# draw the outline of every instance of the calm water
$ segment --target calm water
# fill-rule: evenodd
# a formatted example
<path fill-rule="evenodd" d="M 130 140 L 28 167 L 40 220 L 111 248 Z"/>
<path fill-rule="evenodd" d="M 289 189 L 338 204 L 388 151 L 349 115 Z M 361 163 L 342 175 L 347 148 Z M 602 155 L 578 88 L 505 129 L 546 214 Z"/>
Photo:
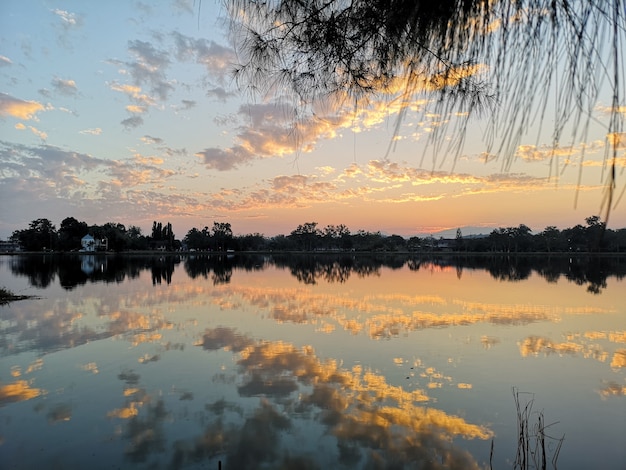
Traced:
<path fill-rule="evenodd" d="M 223 468 L 488 468 L 493 441 L 493 469 L 512 468 L 517 448 L 516 409 L 512 389 L 519 389 L 522 406 L 534 397 L 531 427 L 542 410 L 550 437 L 565 437 L 557 462 L 560 469 L 626 469 L 626 259 L 580 260 L 411 259 L 379 257 L 93 257 L 0 257 L 0 286 L 39 297 L 0 307 L 0 468 L 217 468 L 220 460 Z M 558 441 L 548 439 L 547 452 L 553 453 Z"/>

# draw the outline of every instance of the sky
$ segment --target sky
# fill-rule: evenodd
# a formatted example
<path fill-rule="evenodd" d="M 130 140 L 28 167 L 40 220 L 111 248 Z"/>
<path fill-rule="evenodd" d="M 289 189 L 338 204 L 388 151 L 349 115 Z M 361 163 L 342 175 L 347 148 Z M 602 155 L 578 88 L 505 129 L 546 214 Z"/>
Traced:
<path fill-rule="evenodd" d="M 63 218 L 72 217 L 90 224 L 118 223 L 137 226 L 149 235 L 153 221 L 170 222 L 178 239 L 192 228 L 212 227 L 214 222 L 229 222 L 234 233 L 288 234 L 302 223 L 317 222 L 319 227 L 344 224 L 352 231 L 367 230 L 410 237 L 450 229 L 476 227 L 484 234 L 495 228 L 525 224 L 537 233 L 551 225 L 562 229 L 585 223 L 585 218 L 603 213 L 609 96 L 601 93 L 586 140 L 553 148 L 550 133 L 532 132 L 523 138 L 512 161 L 489 150 L 484 140 L 485 122 L 471 120 L 464 147 L 459 154 L 433 153 L 428 137 L 447 117 L 428 113 L 429 103 L 423 95 L 408 103 L 388 96 L 375 96 L 366 107 L 334 106 L 294 119 L 293 106 L 285 96 L 258 96 L 236 83 L 231 72 L 237 60 L 219 2 L 186 0 L 93 2 L 45 0 L 4 1 L 0 6 L 0 240 L 38 218 L 49 218 L 58 229 Z M 610 215 L 609 228 L 626 228 L 626 202 L 621 201 Z M 623 192 L 626 158 L 622 149 L 618 159 L 617 194 Z M 454 125 L 444 131 L 443 141 L 453 139 Z"/>

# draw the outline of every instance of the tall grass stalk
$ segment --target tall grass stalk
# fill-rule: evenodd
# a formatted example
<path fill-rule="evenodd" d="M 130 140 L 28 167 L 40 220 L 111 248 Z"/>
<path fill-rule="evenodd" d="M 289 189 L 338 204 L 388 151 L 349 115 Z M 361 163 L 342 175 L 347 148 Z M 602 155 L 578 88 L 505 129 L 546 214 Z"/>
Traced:
<path fill-rule="evenodd" d="M 552 467 L 556 470 L 558 457 L 565 437 L 556 438 L 546 434 L 547 429 L 557 423 L 546 424 L 543 412 L 536 412 L 537 416 L 536 423 L 532 424 L 534 399 L 534 394 L 526 392 L 520 392 L 517 388 L 513 388 L 513 394 L 516 407 L 518 436 L 517 453 L 513 468 L 517 470 L 540 469 L 544 470 L 547 468 L 549 455 L 553 456 L 549 459 Z M 523 401 L 521 396 L 530 396 L 530 398 Z"/>

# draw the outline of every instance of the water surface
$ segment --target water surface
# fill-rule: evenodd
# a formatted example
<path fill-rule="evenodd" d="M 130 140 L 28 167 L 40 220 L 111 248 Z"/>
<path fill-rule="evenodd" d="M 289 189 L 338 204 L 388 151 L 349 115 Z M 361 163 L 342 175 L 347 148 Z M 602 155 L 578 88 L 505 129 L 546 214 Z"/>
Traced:
<path fill-rule="evenodd" d="M 309 468 L 489 468 L 491 445 L 493 468 L 512 468 L 517 448 L 516 409 L 512 390 L 518 390 L 523 405 L 533 399 L 532 421 L 542 412 L 548 427 L 547 453 L 553 455 L 559 438 L 565 437 L 557 460 L 559 468 L 625 468 L 626 416 L 626 259 L 456 258 L 425 259 L 384 256 L 131 256 L 0 257 L 0 284 L 16 292 L 38 296 L 0 307 L 0 468 L 219 468 Z"/>

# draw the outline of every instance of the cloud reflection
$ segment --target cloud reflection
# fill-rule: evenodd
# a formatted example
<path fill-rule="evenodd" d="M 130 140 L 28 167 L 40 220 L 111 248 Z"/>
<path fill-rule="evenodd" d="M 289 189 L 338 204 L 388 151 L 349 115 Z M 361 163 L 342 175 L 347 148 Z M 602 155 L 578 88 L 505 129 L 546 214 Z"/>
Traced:
<path fill-rule="evenodd" d="M 72 417 L 72 409 L 70 405 L 66 404 L 58 404 L 51 409 L 47 414 L 46 417 L 49 424 L 55 424 L 63 422 L 70 421 Z"/>
<path fill-rule="evenodd" d="M 207 426 L 202 438 L 178 444 L 175 460 L 178 464 L 225 453 L 227 467 L 277 465 L 289 461 L 317 465 L 319 456 L 310 454 L 294 455 L 281 450 L 281 436 L 287 433 L 297 436 L 301 425 L 300 419 L 311 419 L 320 423 L 336 443 L 337 454 L 330 454 L 344 465 L 385 466 L 401 466 L 420 462 L 426 465 L 438 461 L 451 468 L 479 468 L 470 455 L 451 444 L 452 437 L 487 439 L 493 435 L 487 427 L 467 423 L 464 419 L 422 405 L 431 400 L 423 390 L 410 390 L 389 384 L 383 376 L 357 365 L 350 370 L 340 367 L 336 360 L 321 360 L 310 345 L 300 348 L 282 341 L 257 341 L 230 328 L 208 329 L 197 344 L 210 351 L 222 349 L 238 354 L 237 366 L 239 370 L 237 389 L 240 397 L 260 397 L 259 405 L 240 428 L 224 425 L 222 410 L 226 407 L 224 402 L 218 409 L 219 414 L 215 422 Z"/>
<path fill-rule="evenodd" d="M 231 310 L 250 309 L 280 323 L 320 324 L 318 331 L 333 332 L 335 327 L 331 321 L 345 330 L 357 334 L 365 331 L 373 339 L 391 338 L 405 332 L 436 328 L 479 324 L 508 325 L 520 325 L 543 321 L 559 322 L 564 314 L 610 313 L 610 310 L 586 307 L 566 308 L 539 305 L 473 302 L 452 298 L 445 299 L 439 296 L 427 295 L 381 294 L 352 298 L 330 293 L 320 294 L 305 288 L 276 288 L 227 285 L 212 289 L 208 294 L 214 303 L 223 309 Z"/>
<path fill-rule="evenodd" d="M 600 395 L 604 398 L 607 398 L 613 396 L 617 397 L 621 397 L 626 396 L 626 385 L 621 385 L 615 382 L 609 382 L 606 386 L 599 391 Z"/>
<path fill-rule="evenodd" d="M 537 356 L 541 354 L 548 355 L 556 354 L 561 356 L 565 355 L 578 356 L 585 358 L 590 358 L 603 363 L 607 363 L 610 357 L 610 367 L 613 369 L 620 369 L 626 367 L 626 349 L 618 349 L 612 352 L 604 350 L 601 346 L 595 343 L 586 343 L 588 339 L 606 338 L 607 336 L 595 331 L 593 335 L 567 335 L 567 341 L 561 342 L 557 342 L 542 336 L 529 336 L 519 343 L 521 357 Z"/>
<path fill-rule="evenodd" d="M 26 380 L 17 380 L 15 382 L 3 385 L 0 381 L 0 407 L 10 403 L 29 400 L 44 394 L 43 390 L 32 387 L 30 382 Z"/>
<path fill-rule="evenodd" d="M 610 365 L 611 365 L 612 368 L 621 368 L 626 367 L 626 349 L 622 349 L 615 351 Z"/>

